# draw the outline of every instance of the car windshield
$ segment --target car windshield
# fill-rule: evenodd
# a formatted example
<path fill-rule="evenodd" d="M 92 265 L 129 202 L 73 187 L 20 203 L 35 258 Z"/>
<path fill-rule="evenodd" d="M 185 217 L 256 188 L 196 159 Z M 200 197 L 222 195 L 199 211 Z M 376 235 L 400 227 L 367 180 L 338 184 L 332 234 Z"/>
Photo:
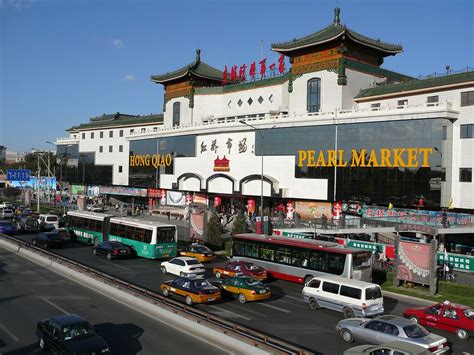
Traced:
<path fill-rule="evenodd" d="M 201 288 L 212 287 L 212 285 L 209 281 L 205 280 L 196 280 L 194 281 L 193 282 L 195 287 L 197 288 Z"/>
<path fill-rule="evenodd" d="M 49 216 L 51 217 L 47 217 L 46 220 L 48 222 L 54 222 L 58 221 L 58 218 L 54 216 Z"/>
<path fill-rule="evenodd" d="M 78 323 L 80 324 L 76 324 L 65 326 L 63 328 L 63 336 L 65 341 L 72 340 L 81 337 L 89 336 L 95 334 L 95 333 L 92 327 L 89 323 Z"/>
<path fill-rule="evenodd" d="M 474 320 L 474 309 L 467 309 L 463 311 L 464 315 L 468 318 Z"/>
<path fill-rule="evenodd" d="M 382 298 L 382 295 L 380 287 L 376 286 L 369 288 L 366 289 L 366 300 L 381 298 Z"/>
<path fill-rule="evenodd" d="M 420 326 L 415 324 L 404 327 L 403 329 L 408 338 L 419 338 L 424 337 L 430 334 L 427 330 Z"/>
<path fill-rule="evenodd" d="M 190 259 L 192 260 L 188 260 L 186 261 L 188 265 L 197 265 L 201 263 L 199 261 L 195 259 Z"/>
<path fill-rule="evenodd" d="M 248 263 L 247 265 L 246 263 L 246 267 L 248 270 L 255 271 L 261 270 L 262 269 L 258 266 L 254 264 Z"/>
<path fill-rule="evenodd" d="M 263 286 L 263 285 L 260 281 L 253 278 L 248 278 L 250 279 L 245 279 L 245 281 L 244 282 L 249 286 L 253 286 L 251 287 L 258 286 Z"/>

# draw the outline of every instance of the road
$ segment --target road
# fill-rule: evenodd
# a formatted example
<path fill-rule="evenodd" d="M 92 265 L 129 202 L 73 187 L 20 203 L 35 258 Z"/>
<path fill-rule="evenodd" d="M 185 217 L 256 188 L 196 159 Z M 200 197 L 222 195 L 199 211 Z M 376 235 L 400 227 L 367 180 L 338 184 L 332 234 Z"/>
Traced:
<path fill-rule="evenodd" d="M 242 324 L 248 327 L 259 330 L 314 351 L 326 354 L 340 354 L 351 346 L 343 342 L 335 332 L 335 326 L 342 317 L 340 313 L 324 309 L 311 312 L 301 298 L 302 285 L 277 280 L 268 283 L 273 296 L 267 301 L 242 304 L 235 300 L 225 300 L 221 302 L 209 305 L 198 305 L 199 308 L 212 313 Z M 64 256 L 157 292 L 162 281 L 173 279 L 172 275 L 163 275 L 160 270 L 160 261 L 139 258 L 108 261 L 106 258 L 92 255 L 92 247 L 73 241 L 70 245 L 55 251 Z M 421 306 L 417 301 L 400 300 L 385 296 L 384 303 L 386 313 L 401 315 L 405 308 Z M 435 333 L 445 336 L 454 346 L 455 353 L 470 352 L 474 349 L 474 339 L 464 342 L 459 341 L 454 334 L 436 330 Z M 212 277 L 212 264 L 208 264 L 206 277 Z M 21 235 L 20 239 L 31 241 L 31 235 Z M 214 264 L 222 264 L 222 261 Z"/>
<path fill-rule="evenodd" d="M 37 320 L 66 313 L 76 313 L 89 320 L 98 332 L 109 344 L 113 354 L 223 354 L 227 352 L 208 342 L 183 333 L 180 329 L 170 326 L 128 307 L 90 289 L 74 282 L 0 247 L 0 353 L 12 355 L 34 354 L 41 353 L 35 333 Z"/>

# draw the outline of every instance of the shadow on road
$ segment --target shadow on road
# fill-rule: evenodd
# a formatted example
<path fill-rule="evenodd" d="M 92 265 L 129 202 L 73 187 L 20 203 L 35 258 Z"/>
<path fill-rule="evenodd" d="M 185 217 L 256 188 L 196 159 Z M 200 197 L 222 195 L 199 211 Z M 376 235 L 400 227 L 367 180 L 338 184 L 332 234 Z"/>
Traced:
<path fill-rule="evenodd" d="M 142 350 L 142 346 L 139 339 L 144 332 L 144 329 L 132 323 L 117 324 L 109 323 L 102 323 L 94 325 L 94 328 L 98 334 L 106 340 L 110 347 L 112 354 L 136 354 Z"/>

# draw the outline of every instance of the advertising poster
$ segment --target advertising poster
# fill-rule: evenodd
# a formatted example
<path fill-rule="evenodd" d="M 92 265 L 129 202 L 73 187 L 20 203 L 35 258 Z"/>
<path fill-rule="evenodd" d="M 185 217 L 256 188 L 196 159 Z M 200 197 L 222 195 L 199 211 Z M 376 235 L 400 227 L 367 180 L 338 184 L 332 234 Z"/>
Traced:
<path fill-rule="evenodd" d="M 251 199 L 250 198 L 247 202 L 247 211 L 250 213 L 254 213 L 255 211 L 255 200 Z"/>
<path fill-rule="evenodd" d="M 99 186 L 87 186 L 87 196 L 99 196 Z"/>
<path fill-rule="evenodd" d="M 84 194 L 84 186 L 82 185 L 76 185 L 72 184 L 70 187 L 70 190 L 71 194 L 76 195 L 80 195 Z"/>
<path fill-rule="evenodd" d="M 193 201 L 194 203 L 198 203 L 202 204 L 207 205 L 207 196 L 205 194 L 199 193 L 195 193 L 194 196 Z"/>
<path fill-rule="evenodd" d="M 56 184 L 57 186 L 56 177 L 40 177 L 39 180 L 39 189 L 44 191 L 45 190 L 56 190 Z M 30 188 L 36 190 L 38 189 L 38 178 L 36 177 L 29 177 L 31 178 L 27 181 L 12 181 L 11 184 L 12 187 L 21 188 L 29 187 Z"/>
<path fill-rule="evenodd" d="M 430 253 L 431 245 L 429 244 L 405 241 L 400 241 L 397 260 L 398 266 L 397 279 L 423 284 L 429 284 L 430 264 Z"/>
<path fill-rule="evenodd" d="M 181 192 L 171 191 L 167 191 L 166 200 L 167 198 L 167 205 L 174 206 L 185 206 L 185 193 Z"/>
<path fill-rule="evenodd" d="M 99 188 L 100 194 L 111 194 L 128 196 L 141 197 L 147 197 L 147 189 L 135 188 L 124 187 L 118 186 L 103 186 Z"/>
<path fill-rule="evenodd" d="M 324 213 L 327 217 L 331 215 L 331 203 L 327 202 L 307 201 L 295 201 L 295 212 L 299 214 L 301 219 L 306 220 L 311 220 L 314 218 L 320 218 Z"/>
<path fill-rule="evenodd" d="M 203 240 L 205 213 L 194 212 L 190 214 L 190 238 L 192 241 L 199 240 Z"/>

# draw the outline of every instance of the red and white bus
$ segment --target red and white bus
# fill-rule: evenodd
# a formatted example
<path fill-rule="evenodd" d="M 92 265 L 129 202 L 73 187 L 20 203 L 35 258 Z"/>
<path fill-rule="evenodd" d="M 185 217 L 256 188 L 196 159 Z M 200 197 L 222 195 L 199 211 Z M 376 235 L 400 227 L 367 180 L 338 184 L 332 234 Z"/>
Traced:
<path fill-rule="evenodd" d="M 297 239 L 289 237 L 276 237 L 254 234 L 238 234 L 233 237 L 232 258 L 252 262 L 266 269 L 269 274 L 275 278 L 301 283 L 305 282 L 313 277 L 321 275 L 335 275 L 370 282 L 372 275 L 372 253 L 368 251 L 345 247 L 336 243 L 307 239 Z"/>

